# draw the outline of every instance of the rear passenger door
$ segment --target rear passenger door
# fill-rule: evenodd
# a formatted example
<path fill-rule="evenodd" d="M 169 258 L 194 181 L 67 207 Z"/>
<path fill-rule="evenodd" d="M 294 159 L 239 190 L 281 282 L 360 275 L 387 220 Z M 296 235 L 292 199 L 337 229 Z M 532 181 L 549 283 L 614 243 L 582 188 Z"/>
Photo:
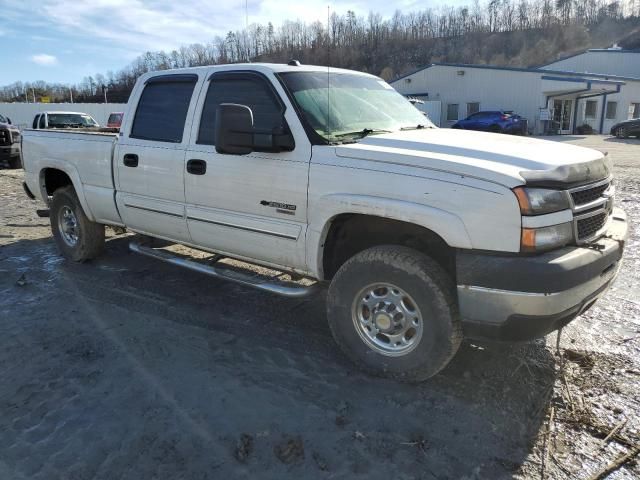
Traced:
<path fill-rule="evenodd" d="M 264 75 L 251 71 L 215 72 L 203 86 L 201 96 L 205 96 L 196 115 L 196 123 L 185 161 L 185 187 L 188 226 L 194 243 L 220 252 L 273 264 L 305 269 L 305 240 L 307 220 L 307 187 L 311 145 L 294 111 L 279 84 Z M 254 127 L 261 130 L 284 129 L 292 132 L 295 142 L 295 149 L 289 152 L 269 153 L 255 152 L 245 155 L 220 154 L 215 151 L 214 132 L 216 109 L 222 103 L 244 104 L 253 110 Z M 199 169 L 192 169 L 193 164 L 201 165 Z"/>
<path fill-rule="evenodd" d="M 184 186 L 184 161 L 191 125 L 187 119 L 192 118 L 192 110 L 196 102 L 193 95 L 199 80 L 198 74 L 169 74 L 151 77 L 146 81 L 140 94 L 134 116 L 127 124 L 118 143 L 116 177 L 118 208 L 126 226 L 133 230 L 178 241 L 189 242 L 191 238 L 186 225 Z"/>

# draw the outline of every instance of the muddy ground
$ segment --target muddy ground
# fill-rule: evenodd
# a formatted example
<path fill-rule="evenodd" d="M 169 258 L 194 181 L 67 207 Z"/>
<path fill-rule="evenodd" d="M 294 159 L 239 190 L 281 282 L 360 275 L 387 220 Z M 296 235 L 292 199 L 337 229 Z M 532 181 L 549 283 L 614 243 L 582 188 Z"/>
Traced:
<path fill-rule="evenodd" d="M 284 299 L 220 281 L 128 253 L 128 236 L 110 236 L 105 256 L 84 265 L 70 264 L 57 255 L 46 219 L 35 216 L 36 203 L 23 195 L 21 171 L 0 170 L 0 479 L 79 479 L 348 478 L 414 479 L 589 478 L 640 443 L 640 140 L 621 141 L 598 136 L 555 138 L 610 151 L 616 161 L 617 203 L 628 211 L 633 230 L 620 276 L 605 298 L 564 330 L 557 354 L 555 333 L 533 344 L 479 346 L 465 343 L 449 367 L 430 381 L 414 386 L 369 377 L 354 369 L 334 345 L 324 317 L 324 294 L 305 301 Z M 611 473 L 609 479 L 640 478 L 639 457 Z"/>

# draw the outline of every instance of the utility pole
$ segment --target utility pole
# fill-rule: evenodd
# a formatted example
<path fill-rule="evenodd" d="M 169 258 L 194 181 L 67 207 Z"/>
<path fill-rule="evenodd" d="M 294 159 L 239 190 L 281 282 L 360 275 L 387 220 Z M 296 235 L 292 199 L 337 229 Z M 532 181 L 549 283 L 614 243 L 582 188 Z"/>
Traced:
<path fill-rule="evenodd" d="M 32 93 L 33 103 L 36 103 L 36 100 L 34 88 L 31 88 Z"/>
<path fill-rule="evenodd" d="M 105 104 L 108 103 L 107 100 L 107 94 L 108 88 L 104 85 L 102 85 L 102 89 L 104 96 L 104 102 Z"/>
<path fill-rule="evenodd" d="M 72 104 L 74 103 L 73 98 L 73 92 L 71 87 L 69 87 L 70 99 L 70 103 Z"/>

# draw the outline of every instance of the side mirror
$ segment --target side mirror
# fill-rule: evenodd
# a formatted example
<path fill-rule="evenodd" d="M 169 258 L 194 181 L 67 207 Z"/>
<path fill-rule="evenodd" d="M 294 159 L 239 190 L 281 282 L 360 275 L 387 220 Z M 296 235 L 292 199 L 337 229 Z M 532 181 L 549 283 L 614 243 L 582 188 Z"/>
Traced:
<path fill-rule="evenodd" d="M 214 131 L 214 140 L 217 153 L 224 153 L 242 155 L 253 152 L 253 114 L 250 108 L 246 106 L 237 104 L 221 104 L 217 107 Z"/>
<path fill-rule="evenodd" d="M 8 124 L 12 124 L 11 120 L 8 116 L 7 118 L 7 122 Z"/>
<path fill-rule="evenodd" d="M 236 104 L 221 104 L 217 107 L 214 131 L 214 139 L 216 151 L 220 153 L 242 155 L 255 151 L 264 152 L 273 152 L 290 151 L 294 149 L 295 145 L 292 135 L 283 129 L 275 129 L 271 131 L 258 130 L 254 128 L 253 117 L 253 112 L 248 106 Z"/>

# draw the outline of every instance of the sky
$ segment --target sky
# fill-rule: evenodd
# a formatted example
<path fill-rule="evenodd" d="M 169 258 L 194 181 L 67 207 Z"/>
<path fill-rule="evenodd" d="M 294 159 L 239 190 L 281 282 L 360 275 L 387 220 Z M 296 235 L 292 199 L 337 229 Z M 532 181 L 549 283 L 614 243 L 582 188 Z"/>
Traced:
<path fill-rule="evenodd" d="M 217 35 L 223 36 L 230 30 L 239 30 L 245 27 L 245 0 L 0 0 L 0 86 L 19 81 L 44 80 L 50 82 L 79 83 L 85 76 L 120 70 L 145 51 L 171 50 L 187 44 L 209 42 Z M 342 15 L 349 9 L 365 17 L 371 10 L 388 18 L 398 9 L 407 12 L 441 4 L 456 5 L 467 3 L 463 0 L 396 0 L 392 2 L 381 0 L 349 0 L 332 3 L 321 0 L 248 0 L 248 23 L 266 23 L 270 21 L 277 27 L 285 20 L 326 21 L 328 7 Z"/>

